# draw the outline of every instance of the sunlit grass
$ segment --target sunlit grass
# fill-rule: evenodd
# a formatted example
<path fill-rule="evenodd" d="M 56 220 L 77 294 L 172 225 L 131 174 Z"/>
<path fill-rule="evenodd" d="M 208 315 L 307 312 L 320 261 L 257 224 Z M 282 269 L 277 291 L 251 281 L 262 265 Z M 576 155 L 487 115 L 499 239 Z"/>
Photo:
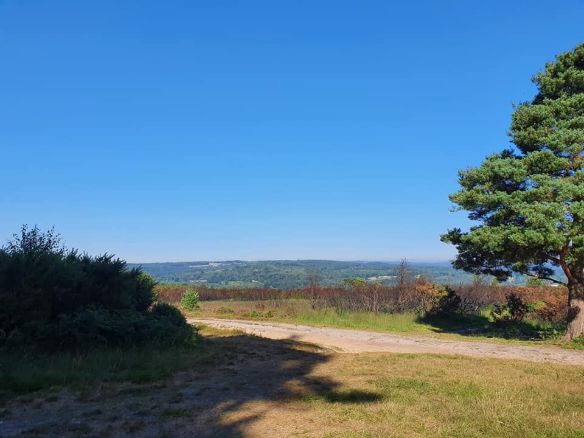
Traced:
<path fill-rule="evenodd" d="M 78 356 L 70 353 L 31 357 L 1 356 L 2 366 L 21 382 L 12 389 L 22 392 L 53 387 L 82 385 L 93 398 L 93 413 L 85 419 L 88 428 L 104 420 L 111 399 L 97 397 L 99 382 L 133 382 L 137 385 L 115 385 L 118 403 L 124 403 L 128 412 L 150 399 L 162 391 L 176 396 L 177 402 L 156 405 L 156 426 L 182 424 L 187 432 L 189 425 L 196 426 L 201 414 L 207 419 L 220 414 L 219 423 L 236 418 L 252 418 L 241 425 L 242 436 L 269 436 L 277 429 L 277 436 L 389 437 L 584 437 L 584 367 L 441 355 L 373 353 L 339 354 L 312 349 L 290 358 L 284 354 L 287 348 L 304 351 L 293 343 L 256 338 L 236 332 L 201 327 L 199 340 L 191 348 L 163 350 L 159 349 L 95 350 Z M 262 380 L 262 391 L 254 392 L 247 385 L 263 360 L 266 367 L 262 372 L 276 378 Z M 219 399 L 221 406 L 231 406 L 230 417 L 215 412 L 218 405 L 205 401 L 202 387 Z M 177 380 L 163 380 L 182 369 L 195 372 L 175 387 Z M 223 382 L 226 375 L 230 376 L 233 392 L 214 387 L 207 382 Z M 2 389 L 10 381 L 4 373 L 0 381 Z M 48 402 L 53 393 L 45 391 L 41 396 Z M 231 403 L 240 396 L 249 403 Z M 362 315 L 346 323 L 363 322 Z M 406 318 L 396 327 L 408 328 Z M 253 409 L 262 415 L 249 416 Z M 141 384 L 162 380 L 154 385 Z M 198 373 L 204 364 L 205 373 Z M 265 308 L 254 311 L 271 311 Z"/>
<path fill-rule="evenodd" d="M 385 332 L 428 334 L 434 333 L 432 326 L 428 324 L 418 322 L 416 315 L 411 313 L 393 314 L 375 314 L 367 312 L 337 312 L 332 309 L 324 309 L 315 311 L 308 311 L 300 313 L 293 319 L 295 322 L 318 326 L 326 326 L 342 328 L 370 330 Z"/>
<path fill-rule="evenodd" d="M 426 336 L 457 340 L 470 340 L 529 345 L 552 345 L 575 349 L 584 349 L 584 341 L 564 342 L 557 336 L 542 340 L 532 340 L 517 338 L 504 332 L 488 323 L 484 315 L 430 321 L 421 319 L 415 313 L 380 313 L 353 311 L 338 311 L 332 308 L 314 309 L 307 300 L 288 299 L 284 300 L 248 301 L 227 300 L 223 301 L 201 301 L 199 310 L 188 315 L 196 317 L 226 318 L 293 323 L 322 327 L 329 327 Z"/>
<path fill-rule="evenodd" d="M 376 402 L 355 401 L 349 404 L 314 398 L 306 401 L 316 417 L 323 418 L 321 425 L 329 437 L 378 437 L 387 436 L 406 437 L 413 436 L 444 437 L 580 437 L 584 435 L 584 368 L 578 367 L 532 364 L 523 362 L 430 355 L 395 355 L 372 353 L 342 357 L 326 370 L 339 376 L 347 386 L 377 396 Z"/>

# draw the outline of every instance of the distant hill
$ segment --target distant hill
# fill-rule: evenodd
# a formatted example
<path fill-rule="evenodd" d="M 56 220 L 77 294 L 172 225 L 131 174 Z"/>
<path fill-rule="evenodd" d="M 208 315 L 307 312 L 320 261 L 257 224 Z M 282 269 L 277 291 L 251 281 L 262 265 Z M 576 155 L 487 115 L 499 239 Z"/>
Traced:
<path fill-rule="evenodd" d="M 309 274 L 315 274 L 320 285 L 337 285 L 347 278 L 361 278 L 386 284 L 394 283 L 399 262 L 375 262 L 312 260 L 296 260 L 260 261 L 239 261 L 201 261 L 135 264 L 130 266 L 141 266 L 159 282 L 196 283 L 206 284 L 211 287 L 262 287 L 284 289 L 307 287 Z M 449 262 L 437 262 L 433 263 L 411 262 L 409 266 L 413 276 L 422 275 L 437 283 L 449 284 L 470 283 L 473 279 L 473 275 L 453 269 Z"/>

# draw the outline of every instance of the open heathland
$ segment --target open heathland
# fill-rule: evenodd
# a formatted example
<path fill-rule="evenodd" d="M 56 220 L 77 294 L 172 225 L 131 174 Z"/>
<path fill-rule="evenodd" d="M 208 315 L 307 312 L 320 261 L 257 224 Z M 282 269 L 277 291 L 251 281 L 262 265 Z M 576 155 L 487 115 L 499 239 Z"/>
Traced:
<path fill-rule="evenodd" d="M 580 367 L 490 359 L 465 358 L 457 356 L 374 353 L 358 354 L 339 354 L 315 346 L 286 341 L 275 341 L 233 332 L 202 328 L 200 332 L 207 353 L 204 361 L 195 356 L 181 363 L 181 371 L 171 377 L 162 375 L 156 380 L 143 383 L 98 381 L 73 386 L 58 386 L 12 398 L 2 407 L 0 429 L 2 436 L 26 435 L 31 436 L 117 436 L 130 434 L 146 437 L 160 436 L 241 437 L 247 436 L 374 437 L 475 437 L 542 436 L 575 437 L 584 435 L 584 368 Z"/>

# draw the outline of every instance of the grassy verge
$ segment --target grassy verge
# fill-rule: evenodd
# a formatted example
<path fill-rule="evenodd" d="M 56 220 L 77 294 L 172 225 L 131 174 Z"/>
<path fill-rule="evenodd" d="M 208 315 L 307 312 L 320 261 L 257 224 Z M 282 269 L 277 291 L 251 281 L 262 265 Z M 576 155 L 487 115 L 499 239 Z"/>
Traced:
<path fill-rule="evenodd" d="M 584 349 L 584 342 L 563 342 L 558 334 L 554 335 L 551 327 L 526 321 L 520 329 L 516 327 L 498 328 L 489 323 L 485 317 L 480 315 L 461 318 L 438 318 L 423 320 L 413 313 L 393 314 L 348 311 L 338 312 L 333 309 L 313 309 L 308 301 L 288 299 L 286 300 L 252 301 L 201 301 L 199 310 L 190 315 L 197 317 L 226 318 L 295 323 L 315 326 L 354 329 L 428 336 L 460 340 L 472 340 L 530 345 L 552 345 L 575 349 Z M 542 339 L 536 338 L 543 333 Z M 530 341 L 529 336 L 534 337 Z"/>
<path fill-rule="evenodd" d="M 431 437 L 584 436 L 584 368 L 580 367 L 451 356 L 370 353 L 364 354 L 334 354 L 309 345 L 259 338 L 232 331 L 224 331 L 201 327 L 195 343 L 185 348 L 96 349 L 80 353 L 62 353 L 50 355 L 2 354 L 0 358 L 0 390 L 4 400 L 0 415 L 3 427 L 14 434 L 64 436 L 91 434 L 98 436 L 120 436 L 138 432 L 148 436 L 266 436 L 275 432 L 282 436 L 373 437 Z M 370 314 L 336 315 L 326 313 L 328 317 L 312 320 L 315 324 L 386 330 L 425 334 L 425 325 L 405 315 L 382 315 L 371 325 Z M 287 318 L 296 322 L 311 323 L 311 318 L 293 320 L 291 312 L 308 306 L 303 302 L 277 303 L 271 307 L 265 303 L 240 303 L 259 319 Z M 215 303 L 215 314 L 203 303 L 203 313 L 236 317 L 226 303 Z M 14 395 L 38 392 L 11 400 Z M 324 316 L 315 310 L 314 318 Z"/>
<path fill-rule="evenodd" d="M 337 354 L 288 341 L 277 341 L 230 332 L 203 330 L 199 347 L 211 352 L 204 368 L 200 366 L 202 356 L 195 354 L 175 367 L 187 367 L 179 375 L 155 385 L 140 385 L 130 391 L 115 383 L 113 393 L 103 394 L 99 387 L 90 386 L 82 403 L 66 391 L 60 394 L 38 393 L 33 403 L 16 400 L 6 406 L 1 426 L 24 435 L 57 436 L 123 436 L 131 434 L 146 436 L 275 436 L 362 437 L 542 437 L 584 437 L 584 368 L 580 367 L 501 360 L 446 356 L 372 353 L 362 354 Z M 120 376 L 102 373 L 101 378 L 120 380 Z M 101 362 L 113 372 L 111 357 Z M 177 356 L 164 356 L 165 363 Z M 165 372 L 152 377 L 157 379 L 165 376 Z M 83 361 L 86 367 L 101 372 Z M 93 381 L 86 376 L 80 382 Z M 153 350 L 151 357 L 161 353 Z"/>
<path fill-rule="evenodd" d="M 152 382 L 164 379 L 178 371 L 191 366 L 208 362 L 213 353 L 212 349 L 206 348 L 205 341 L 201 336 L 194 338 L 191 345 L 176 347 L 146 346 L 127 348 L 95 348 L 82 352 L 73 352 L 69 351 L 53 353 L 3 352 L 0 356 L 0 402 L 21 394 L 57 387 L 68 386 L 76 388 L 83 388 L 101 382 L 128 382 L 137 384 Z"/>

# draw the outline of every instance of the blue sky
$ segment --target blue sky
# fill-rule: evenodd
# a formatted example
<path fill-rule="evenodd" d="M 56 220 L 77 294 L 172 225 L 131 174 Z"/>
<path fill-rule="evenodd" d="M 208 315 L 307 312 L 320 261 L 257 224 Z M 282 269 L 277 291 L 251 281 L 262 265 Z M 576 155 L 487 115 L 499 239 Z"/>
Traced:
<path fill-rule="evenodd" d="M 468 225 L 463 213 L 451 213 L 448 194 L 456 190 L 457 169 L 479 164 L 483 156 L 506 147 L 512 104 L 531 98 L 536 90 L 529 79 L 558 53 L 570 49 L 583 40 L 584 1 L 416 1 L 408 2 L 368 1 L 118 1 L 0 0 L 0 240 L 5 240 L 24 223 L 57 228 L 68 245 L 94 253 L 111 252 L 133 262 L 182 260 L 323 258 L 350 260 L 447 260 L 455 251 L 438 240 L 448 227 Z"/>

